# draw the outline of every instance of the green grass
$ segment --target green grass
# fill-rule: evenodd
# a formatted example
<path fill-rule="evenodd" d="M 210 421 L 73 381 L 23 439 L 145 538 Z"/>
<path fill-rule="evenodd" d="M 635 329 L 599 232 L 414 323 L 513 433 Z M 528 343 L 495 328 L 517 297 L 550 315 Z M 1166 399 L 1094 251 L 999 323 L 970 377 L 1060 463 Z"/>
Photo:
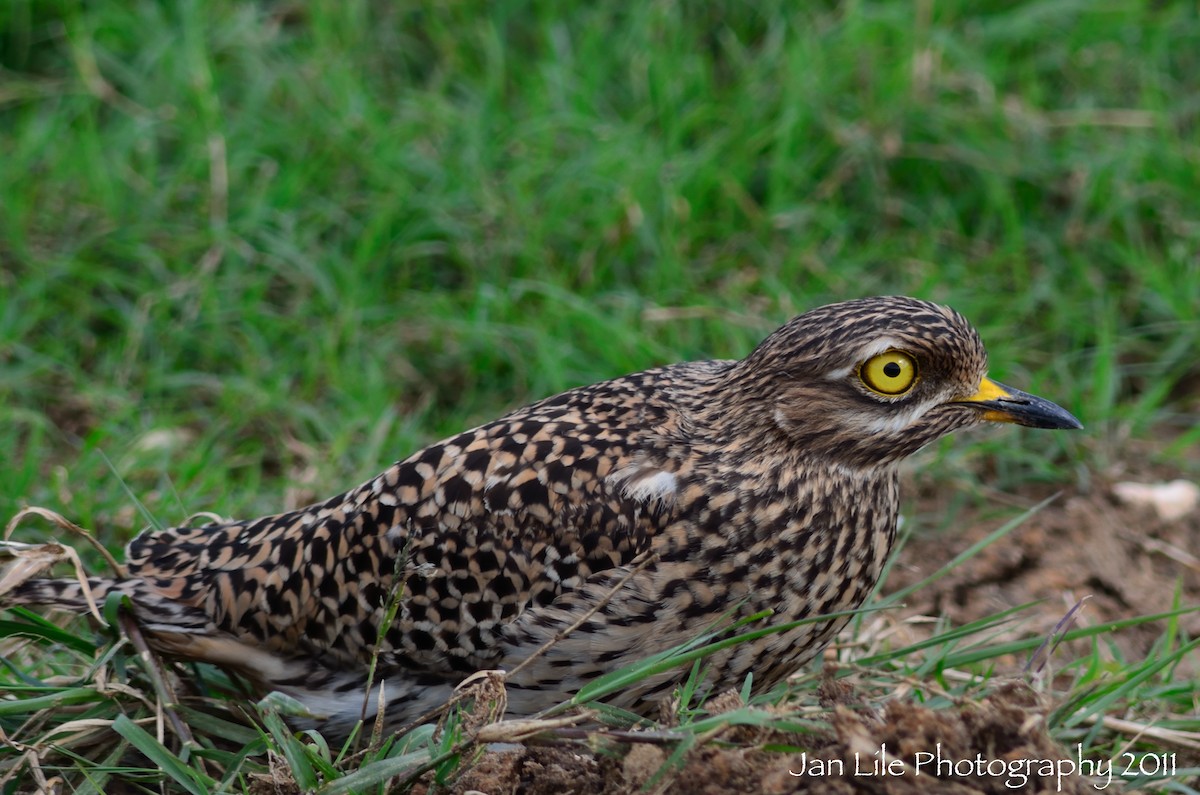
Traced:
<path fill-rule="evenodd" d="M 791 314 L 833 300 L 893 291 L 949 302 L 976 322 L 988 345 L 995 377 L 1062 402 L 1086 423 L 1083 435 L 1021 433 L 945 441 L 922 461 L 935 478 L 1014 489 L 1024 481 L 1083 485 L 1136 450 L 1158 467 L 1197 472 L 1200 325 L 1200 19 L 1193 4 L 1132 2 L 633 3 L 629 4 L 308 2 L 12 0 L 0 5 L 0 518 L 30 504 L 51 507 L 99 533 L 114 552 L 149 520 L 172 525 L 199 511 L 252 516 L 341 491 L 423 444 L 560 389 L 683 358 L 738 357 Z"/>
<path fill-rule="evenodd" d="M 1195 74 L 1200 65 L 1200 21 L 1186 3 L 1145 12 L 1138 3 L 938 4 L 915 15 L 907 2 L 797 12 L 784 3 L 694 5 L 658 2 L 558 13 L 546 5 L 313 3 L 297 7 L 229 2 L 13 3 L 1 11 L 0 141 L 0 413 L 0 514 L 27 502 L 62 506 L 85 524 L 111 529 L 113 544 L 139 527 L 117 476 L 166 523 L 203 509 L 238 515 L 278 508 L 279 494 L 309 468 L 314 494 L 351 483 L 421 444 L 554 390 L 681 358 L 737 356 L 794 312 L 831 300 L 879 292 L 910 293 L 952 303 L 981 327 L 999 377 L 1060 399 L 1085 420 L 1088 436 L 1028 435 L 1002 477 L 1054 479 L 1062 461 L 1119 454 L 1111 443 L 1162 425 L 1186 432 L 1193 422 L 1181 413 L 1198 372 L 1200 286 Z"/>

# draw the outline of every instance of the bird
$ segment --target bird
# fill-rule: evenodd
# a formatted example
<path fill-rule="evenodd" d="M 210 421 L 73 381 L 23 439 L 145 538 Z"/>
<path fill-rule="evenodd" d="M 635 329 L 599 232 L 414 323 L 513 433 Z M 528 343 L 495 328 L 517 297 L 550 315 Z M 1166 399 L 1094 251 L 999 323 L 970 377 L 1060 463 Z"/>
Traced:
<path fill-rule="evenodd" d="M 311 506 L 251 520 L 146 531 L 129 542 L 122 573 L 85 580 L 93 600 L 123 593 L 151 648 L 170 658 L 214 663 L 239 674 L 263 692 L 280 691 L 300 701 L 326 736 L 345 737 L 361 719 L 401 727 L 445 703 L 463 680 L 480 670 L 505 671 L 508 715 L 529 717 L 556 705 L 605 673 L 688 642 L 708 627 L 762 614 L 777 631 L 719 650 L 704 661 L 709 692 L 742 686 L 750 673 L 755 692 L 768 689 L 802 667 L 826 646 L 876 586 L 896 536 L 899 509 L 898 466 L 908 456 L 950 432 L 986 423 L 1011 423 L 1043 429 L 1080 429 L 1082 424 L 1061 406 L 992 380 L 981 336 L 960 313 L 939 304 L 900 295 L 848 300 L 811 309 L 771 333 L 744 358 L 671 364 L 565 391 L 418 450 L 358 487 Z M 79 580 L 29 579 L 2 598 L 9 604 L 41 604 L 84 611 L 88 594 Z M 687 671 L 670 670 L 647 677 L 606 699 L 615 706 L 650 715 L 668 699 Z"/>

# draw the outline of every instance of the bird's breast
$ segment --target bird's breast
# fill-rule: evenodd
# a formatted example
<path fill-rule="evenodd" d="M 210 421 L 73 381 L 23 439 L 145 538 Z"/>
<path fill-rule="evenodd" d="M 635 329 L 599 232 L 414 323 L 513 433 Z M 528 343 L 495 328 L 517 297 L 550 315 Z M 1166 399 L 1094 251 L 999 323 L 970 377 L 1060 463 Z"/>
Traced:
<path fill-rule="evenodd" d="M 658 550 L 663 560 L 692 562 L 699 580 L 720 585 L 726 590 L 730 607 L 742 601 L 755 610 L 771 609 L 785 621 L 853 608 L 862 602 L 877 582 L 894 539 L 898 507 L 898 484 L 894 471 L 830 471 L 794 467 L 769 470 L 770 477 L 743 475 L 719 478 L 720 488 L 700 488 L 695 481 L 680 483 L 678 490 L 678 523 L 663 536 Z"/>

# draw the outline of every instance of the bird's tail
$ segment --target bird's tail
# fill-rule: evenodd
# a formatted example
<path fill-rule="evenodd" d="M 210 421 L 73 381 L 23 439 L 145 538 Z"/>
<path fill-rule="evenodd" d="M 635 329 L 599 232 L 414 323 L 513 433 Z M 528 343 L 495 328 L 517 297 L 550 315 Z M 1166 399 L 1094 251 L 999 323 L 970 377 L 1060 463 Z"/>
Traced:
<path fill-rule="evenodd" d="M 144 580 L 89 577 L 82 579 L 29 579 L 0 594 L 0 607 L 23 605 L 43 605 L 95 616 L 100 619 L 107 599 L 113 593 L 130 597 L 134 615 L 146 630 L 185 633 L 211 631 L 211 620 L 202 610 L 166 597 L 150 588 Z"/>
<path fill-rule="evenodd" d="M 27 605 L 47 605 L 77 612 L 86 612 L 103 605 L 109 593 L 123 593 L 120 580 L 91 577 L 84 580 L 66 579 L 31 579 L 19 584 L 12 590 L 0 595 L 0 606 Z"/>
<path fill-rule="evenodd" d="M 151 648 L 164 655 L 177 659 L 210 662 L 241 674 L 263 690 L 275 689 L 274 682 L 301 681 L 311 674 L 311 667 L 302 661 L 290 660 L 262 648 L 260 643 L 237 637 L 219 628 L 202 609 L 172 599 L 154 589 L 145 580 L 90 577 L 82 580 L 58 579 L 30 579 L 0 595 L 0 608 L 15 605 L 45 605 L 100 616 L 94 609 L 102 611 L 108 596 L 115 593 L 129 596 L 133 613 Z"/>

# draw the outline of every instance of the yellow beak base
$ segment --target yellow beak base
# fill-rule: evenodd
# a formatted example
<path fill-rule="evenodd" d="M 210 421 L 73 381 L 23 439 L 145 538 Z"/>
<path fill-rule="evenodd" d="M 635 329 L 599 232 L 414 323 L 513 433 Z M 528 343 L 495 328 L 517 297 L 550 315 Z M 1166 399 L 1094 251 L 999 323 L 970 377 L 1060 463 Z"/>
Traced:
<path fill-rule="evenodd" d="M 981 381 L 976 393 L 957 402 L 975 407 L 982 411 L 982 418 L 987 421 L 1013 423 L 1029 427 L 1049 429 L 1082 429 L 1082 425 L 1074 416 L 1058 405 L 1039 397 L 1016 390 L 985 377 Z"/>

